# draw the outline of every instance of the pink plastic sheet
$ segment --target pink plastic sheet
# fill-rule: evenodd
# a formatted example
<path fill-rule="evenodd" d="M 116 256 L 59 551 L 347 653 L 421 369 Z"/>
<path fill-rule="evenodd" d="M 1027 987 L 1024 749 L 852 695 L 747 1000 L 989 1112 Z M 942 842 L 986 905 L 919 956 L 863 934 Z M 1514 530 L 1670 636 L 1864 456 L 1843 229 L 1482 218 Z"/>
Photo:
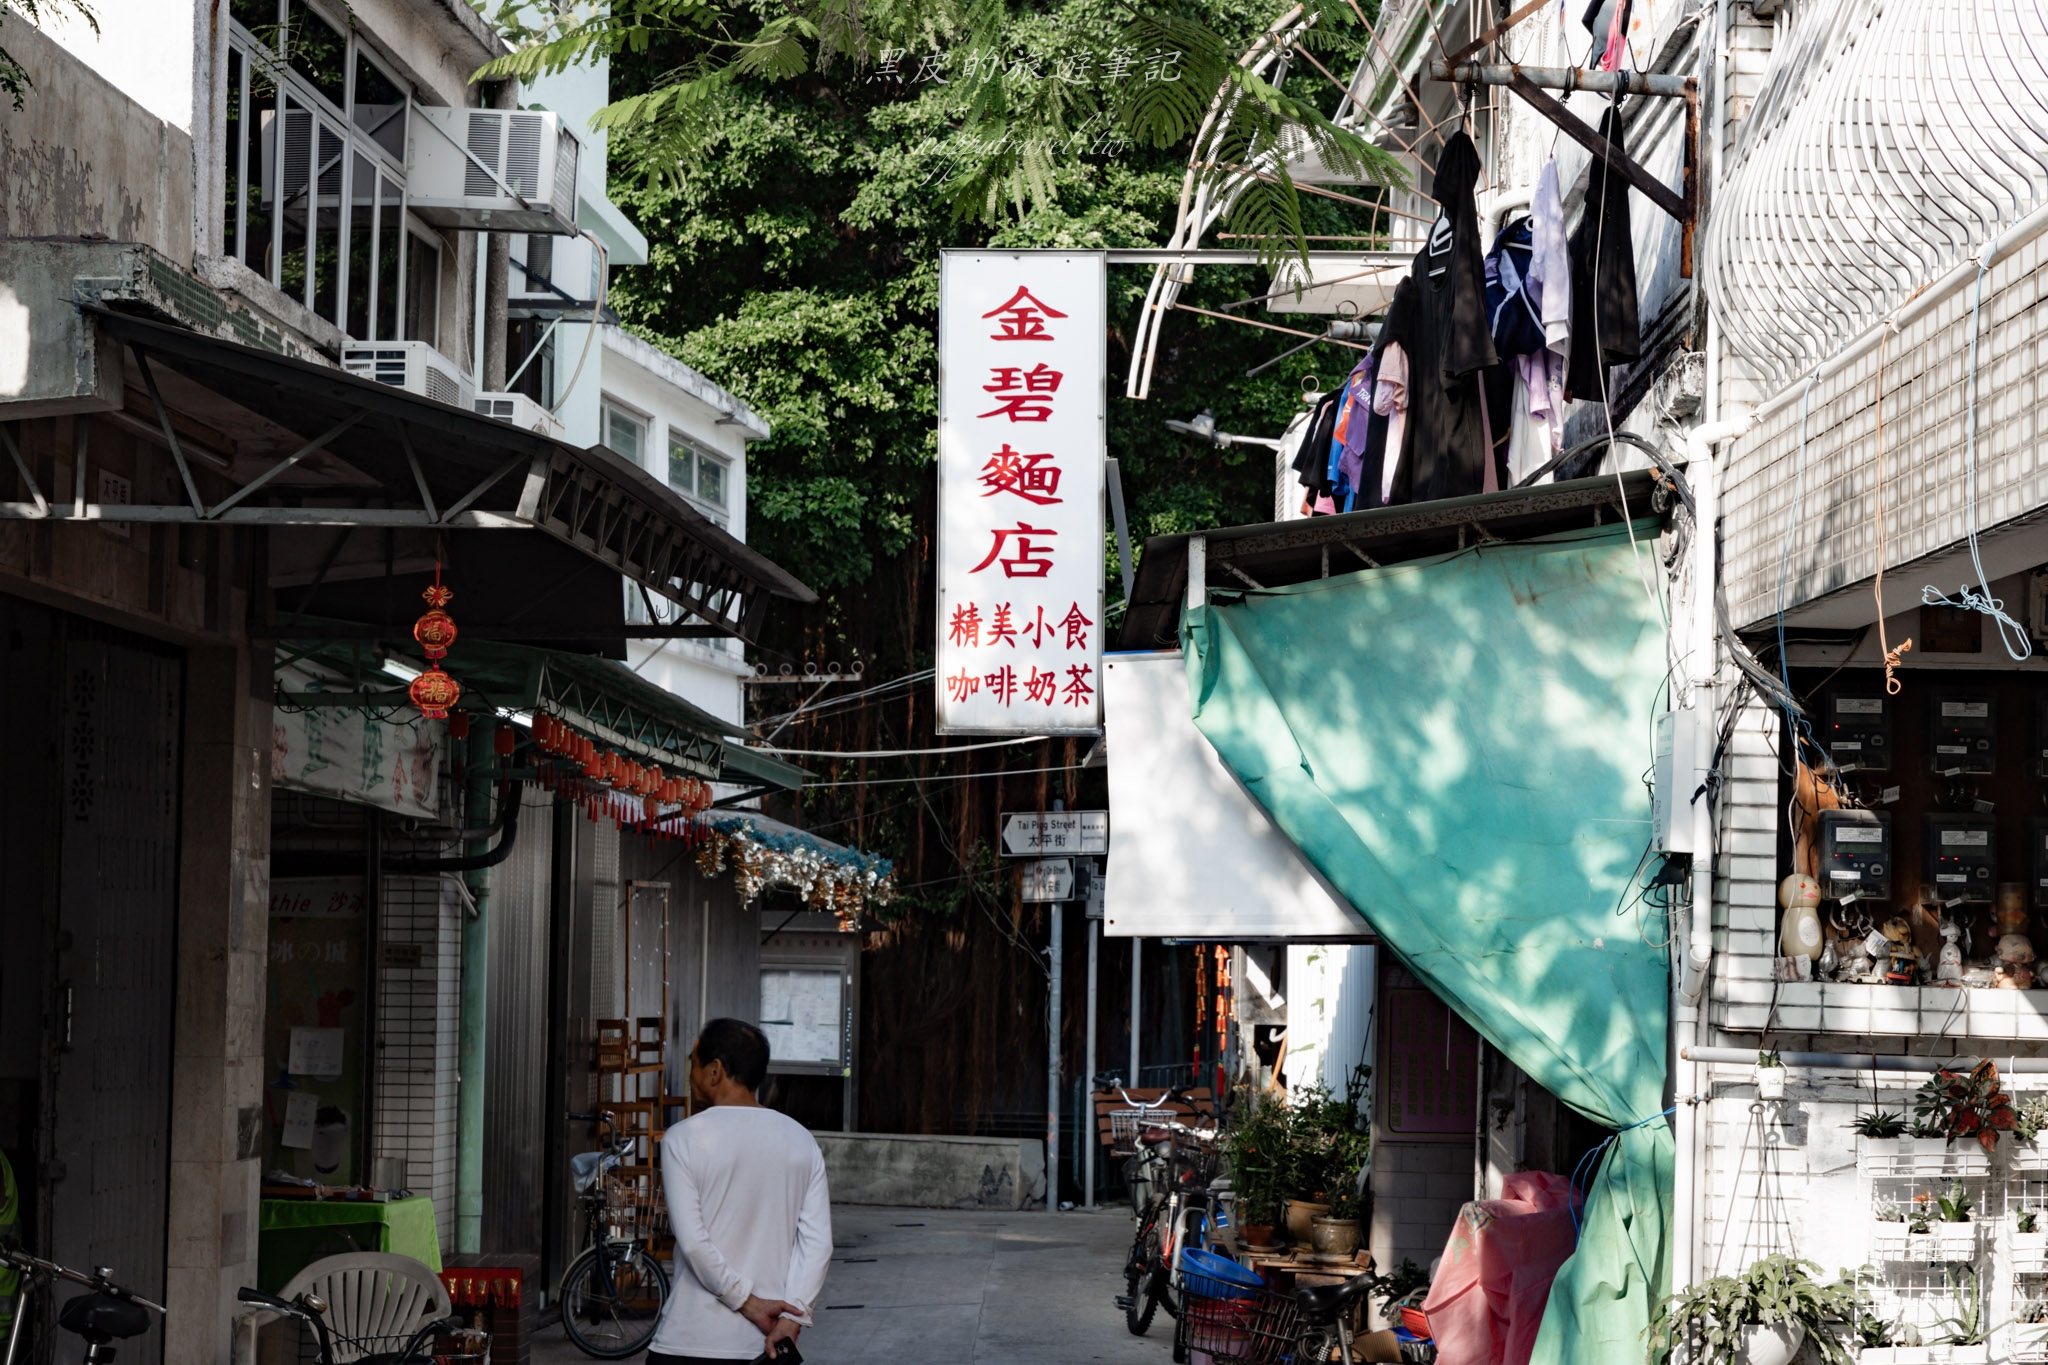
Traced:
<path fill-rule="evenodd" d="M 1554 1275 L 1575 1247 L 1574 1204 L 1578 1197 L 1565 1177 L 1542 1171 L 1506 1176 L 1502 1198 L 1464 1204 L 1450 1234 L 1424 1306 L 1442 1365 L 1528 1365 Z"/>

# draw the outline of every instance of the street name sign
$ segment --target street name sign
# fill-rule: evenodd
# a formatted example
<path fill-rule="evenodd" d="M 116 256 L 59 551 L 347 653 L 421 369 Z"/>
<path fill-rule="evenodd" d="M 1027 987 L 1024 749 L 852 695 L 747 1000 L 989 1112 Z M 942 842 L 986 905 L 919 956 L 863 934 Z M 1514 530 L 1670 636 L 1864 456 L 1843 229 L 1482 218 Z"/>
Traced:
<path fill-rule="evenodd" d="M 1072 859 L 1059 858 L 1038 860 L 1021 864 L 1021 900 L 1026 903 L 1041 902 L 1060 902 L 1072 899 L 1076 885 Z"/>
<path fill-rule="evenodd" d="M 1046 854 L 1106 855 L 1108 848 L 1108 810 L 1085 811 L 1009 812 L 1002 814 L 1001 844 L 1004 856 L 1037 857 Z"/>

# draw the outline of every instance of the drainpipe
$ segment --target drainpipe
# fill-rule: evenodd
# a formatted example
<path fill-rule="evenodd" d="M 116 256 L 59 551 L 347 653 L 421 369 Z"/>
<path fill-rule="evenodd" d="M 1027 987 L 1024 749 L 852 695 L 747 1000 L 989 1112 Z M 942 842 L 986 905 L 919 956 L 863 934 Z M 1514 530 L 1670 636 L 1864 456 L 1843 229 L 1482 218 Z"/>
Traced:
<path fill-rule="evenodd" d="M 464 874 L 475 908 L 463 924 L 461 975 L 457 1132 L 456 1251 L 461 1254 L 480 1253 L 483 1201 L 484 1105 L 486 1062 L 489 869 L 473 869 Z M 471 816 L 490 809 L 493 770 L 502 765 L 493 752 L 497 720 L 481 715 L 473 717 L 468 744 L 465 811 Z M 521 800 L 519 785 L 508 783 L 500 800 L 514 802 Z M 473 841 L 466 850 L 473 855 L 486 851 L 487 841 Z"/>
<path fill-rule="evenodd" d="M 1699 1125 L 1696 1107 L 1689 1099 L 1699 1091 L 1696 1065 L 1687 1057 L 1687 1049 L 1699 1045 L 1702 1020 L 1700 1003 L 1711 958 L 1714 852 L 1712 805 L 1704 791 L 1692 800 L 1692 900 L 1681 966 L 1672 997 L 1673 1085 L 1676 1103 L 1672 1288 L 1679 1291 L 1692 1285 L 1696 1216 Z M 1715 586 L 1717 582 L 1719 473 L 1713 447 L 1747 429 L 1748 421 L 1706 423 L 1689 432 L 1686 480 L 1693 493 L 1696 517 L 1692 549 L 1693 593 L 1687 628 L 1687 671 L 1691 684 L 1688 704 L 1693 713 L 1691 764 L 1673 763 L 1679 773 L 1691 773 L 1683 785 L 1698 785 L 1712 766 L 1715 740 L 1716 644 Z"/>

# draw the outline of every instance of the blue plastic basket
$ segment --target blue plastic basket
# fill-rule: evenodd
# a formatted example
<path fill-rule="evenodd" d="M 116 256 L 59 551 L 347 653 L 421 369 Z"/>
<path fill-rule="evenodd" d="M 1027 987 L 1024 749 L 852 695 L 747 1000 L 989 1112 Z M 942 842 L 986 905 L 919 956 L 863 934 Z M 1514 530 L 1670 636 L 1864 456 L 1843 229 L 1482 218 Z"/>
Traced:
<path fill-rule="evenodd" d="M 1184 1283 L 1188 1291 L 1197 1296 L 1215 1299 L 1234 1299 L 1251 1297 L 1265 1288 L 1264 1283 L 1256 1273 L 1223 1255 L 1198 1249 L 1187 1249 L 1182 1254 Z"/>

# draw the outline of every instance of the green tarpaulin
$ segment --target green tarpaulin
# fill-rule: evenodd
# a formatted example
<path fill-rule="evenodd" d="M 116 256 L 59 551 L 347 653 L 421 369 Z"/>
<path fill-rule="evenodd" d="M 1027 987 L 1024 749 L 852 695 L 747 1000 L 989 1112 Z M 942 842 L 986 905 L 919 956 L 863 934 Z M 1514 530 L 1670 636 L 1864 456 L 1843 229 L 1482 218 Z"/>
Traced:
<path fill-rule="evenodd" d="M 1189 610 L 1182 629 L 1195 722 L 1219 755 L 1305 856 L 1366 917 L 1396 956 L 1523 1071 L 1576 1110 L 1622 1133 L 1591 1186 L 1577 1250 L 1556 1277 L 1533 1359 L 1540 1365 L 1641 1360 L 1650 1305 L 1668 1289 L 1673 1141 L 1663 1110 L 1669 984 L 1664 925 L 1623 908 L 1650 832 L 1645 774 L 1666 667 L 1663 626 L 1647 595 L 1624 526 L 1501 545 L 1277 589 L 1213 594 L 1211 605 Z"/>

